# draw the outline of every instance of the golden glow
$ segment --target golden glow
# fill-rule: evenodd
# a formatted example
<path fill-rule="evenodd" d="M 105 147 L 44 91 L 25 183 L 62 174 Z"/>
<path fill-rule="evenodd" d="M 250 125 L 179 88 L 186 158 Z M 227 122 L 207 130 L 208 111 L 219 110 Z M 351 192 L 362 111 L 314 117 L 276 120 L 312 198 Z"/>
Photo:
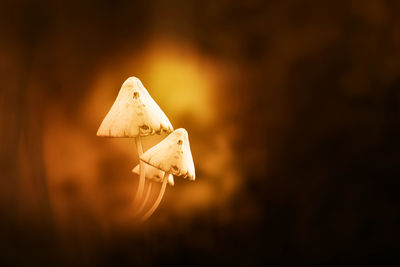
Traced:
<path fill-rule="evenodd" d="M 151 48 L 144 57 L 143 72 L 144 72 L 143 79 L 148 82 L 144 85 L 151 89 L 152 96 L 156 99 L 160 99 L 163 108 L 167 114 L 173 118 L 178 118 L 181 116 L 192 118 L 201 123 L 206 123 L 212 121 L 215 112 L 212 105 L 213 91 L 216 85 L 216 78 L 210 67 L 210 63 L 200 59 L 196 54 L 187 47 L 175 47 L 170 44 L 162 43 L 157 42 L 157 45 Z"/>
<path fill-rule="evenodd" d="M 61 226 L 68 227 L 71 215 L 70 206 L 72 201 L 83 202 L 99 220 L 104 230 L 113 225 L 131 225 L 134 212 L 132 202 L 139 177 L 130 171 L 139 161 L 133 138 L 101 138 L 96 136 L 96 132 L 101 122 L 116 98 L 121 85 L 128 76 L 135 76 L 139 78 L 151 95 L 168 117 L 175 128 L 185 127 L 188 131 L 197 176 L 195 182 L 175 178 L 175 186 L 167 188 L 166 195 L 157 211 L 158 215 L 153 217 L 159 224 L 163 222 L 163 213 L 176 214 L 182 218 L 192 216 L 194 211 L 206 210 L 213 206 L 225 206 L 231 197 L 240 187 L 241 178 L 231 146 L 236 132 L 214 125 L 223 125 L 224 115 L 218 101 L 225 101 L 217 98 L 222 92 L 218 85 L 228 78 L 222 74 L 220 65 L 187 44 L 173 43 L 162 40 L 156 40 L 138 54 L 116 58 L 102 65 L 94 79 L 90 92 L 84 100 L 76 122 L 69 122 L 65 112 L 56 105 L 47 113 L 45 132 L 45 161 L 50 188 L 52 205 Z M 164 139 L 166 135 L 143 138 L 144 151 Z M 154 200 L 161 185 L 155 184 L 150 197 Z"/>

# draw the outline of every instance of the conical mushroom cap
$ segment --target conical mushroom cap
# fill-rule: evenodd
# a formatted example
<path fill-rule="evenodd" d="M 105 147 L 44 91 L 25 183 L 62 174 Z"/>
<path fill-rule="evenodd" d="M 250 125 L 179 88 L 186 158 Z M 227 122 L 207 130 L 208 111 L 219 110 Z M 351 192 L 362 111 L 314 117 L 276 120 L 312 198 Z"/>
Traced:
<path fill-rule="evenodd" d="M 97 135 L 100 136 L 123 137 L 129 137 L 146 136 L 154 134 L 154 133 L 161 134 L 161 132 L 171 132 L 173 128 L 167 117 L 164 113 L 152 98 L 138 78 L 134 77 L 130 77 L 124 82 L 114 103 L 98 129 Z"/>
<path fill-rule="evenodd" d="M 162 183 L 164 175 L 164 173 L 163 171 L 152 166 L 147 164 L 145 164 L 145 174 L 146 178 L 155 182 L 157 182 Z M 172 175 L 170 174 L 168 174 L 168 184 L 172 186 L 174 186 L 174 180 Z M 137 174 L 140 175 L 140 167 L 139 163 L 132 171 L 132 172 Z"/>
<path fill-rule="evenodd" d="M 188 177 L 190 181 L 191 180 L 195 180 L 195 170 L 190 148 L 187 131 L 181 128 L 174 131 L 163 140 L 159 143 L 145 152 L 140 158 L 140 159 L 149 164 L 159 169 L 177 176 L 184 176 L 184 178 Z"/>

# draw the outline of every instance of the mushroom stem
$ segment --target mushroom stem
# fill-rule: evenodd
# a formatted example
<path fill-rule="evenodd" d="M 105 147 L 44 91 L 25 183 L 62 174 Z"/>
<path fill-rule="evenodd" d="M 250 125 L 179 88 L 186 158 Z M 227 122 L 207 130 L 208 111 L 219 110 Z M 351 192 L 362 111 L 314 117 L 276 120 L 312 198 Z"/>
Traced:
<path fill-rule="evenodd" d="M 152 182 L 151 181 L 148 187 L 143 201 L 138 208 L 136 212 L 136 214 L 138 214 L 142 211 L 146 204 L 149 198 L 152 186 Z"/>
<path fill-rule="evenodd" d="M 139 169 L 140 175 L 139 182 L 136 195 L 134 201 L 134 203 L 138 203 L 142 197 L 145 184 L 145 164 L 143 161 L 139 159 L 140 166 Z M 135 141 L 139 157 L 143 154 L 143 148 L 141 138 L 142 137 L 138 136 L 135 139 Z"/>
<path fill-rule="evenodd" d="M 168 174 L 166 171 L 163 178 L 163 181 L 160 192 L 155 202 L 151 208 L 145 213 L 141 219 L 141 221 L 144 221 L 148 219 L 153 213 L 156 210 L 160 203 L 163 197 L 166 187 L 168 179 Z"/>

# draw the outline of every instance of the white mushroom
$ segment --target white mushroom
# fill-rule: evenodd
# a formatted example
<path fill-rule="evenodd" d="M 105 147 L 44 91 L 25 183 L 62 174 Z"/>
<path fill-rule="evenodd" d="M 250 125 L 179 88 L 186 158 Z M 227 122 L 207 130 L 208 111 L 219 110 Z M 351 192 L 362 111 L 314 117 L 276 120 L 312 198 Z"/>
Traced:
<path fill-rule="evenodd" d="M 135 138 L 135 140 L 139 156 L 143 154 L 143 150 L 141 137 L 164 132 L 168 133 L 172 131 L 173 127 L 167 117 L 164 113 L 152 98 L 138 78 L 134 77 L 129 77 L 123 84 L 113 105 L 101 124 L 97 132 L 97 136 L 114 137 L 128 137 Z M 144 163 L 140 160 L 140 174 L 138 190 L 134 202 L 136 203 L 142 196 L 145 183 Z"/>
<path fill-rule="evenodd" d="M 164 175 L 164 171 L 163 171 L 152 166 L 147 164 L 145 164 L 145 177 L 150 180 L 155 182 L 162 183 Z M 168 177 L 168 181 L 167 181 L 170 186 L 174 186 L 174 182 L 173 175 L 169 174 Z M 140 166 L 138 163 L 132 171 L 134 173 L 139 175 L 140 171 Z"/>
<path fill-rule="evenodd" d="M 190 148 L 187 131 L 181 128 L 172 132 L 172 133 L 159 143 L 145 152 L 144 154 L 140 156 L 140 159 L 148 164 L 153 166 L 165 172 L 161 189 L 158 197 L 152 207 L 146 212 L 142 218 L 142 220 L 146 220 L 156 209 L 160 203 L 165 191 L 167 180 L 167 175 L 172 174 L 178 176 L 188 177 L 191 180 L 195 181 L 195 170 Z"/>
<path fill-rule="evenodd" d="M 145 170 L 146 178 L 150 180 L 155 182 L 162 183 L 165 173 L 165 172 L 150 165 L 146 164 L 145 165 Z M 150 183 L 146 190 L 145 196 L 143 200 L 137 209 L 135 213 L 138 214 L 142 211 L 146 204 L 149 198 L 152 188 L 152 184 L 150 181 Z M 169 174 L 168 175 L 167 181 L 170 186 L 174 186 L 174 182 L 173 175 Z M 131 171 L 139 175 L 140 171 L 140 165 L 139 164 Z"/>
<path fill-rule="evenodd" d="M 159 169 L 172 174 L 176 176 L 182 176 L 191 180 L 195 181 L 195 170 L 189 142 L 188 138 L 188 134 L 186 130 L 181 128 L 174 131 L 163 140 L 159 143 L 148 150 L 139 158 L 149 164 Z"/>
<path fill-rule="evenodd" d="M 167 117 L 157 104 L 152 98 L 139 79 L 135 77 L 130 77 L 124 82 L 114 103 L 98 129 L 97 136 L 118 137 L 130 137 L 147 136 L 155 133 L 159 134 L 163 132 L 170 132 L 174 129 Z"/>

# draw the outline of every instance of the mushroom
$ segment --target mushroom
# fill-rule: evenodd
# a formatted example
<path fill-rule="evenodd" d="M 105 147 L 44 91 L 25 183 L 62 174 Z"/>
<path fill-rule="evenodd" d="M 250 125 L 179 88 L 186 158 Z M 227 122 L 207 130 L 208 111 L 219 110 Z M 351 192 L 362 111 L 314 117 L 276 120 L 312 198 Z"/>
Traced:
<path fill-rule="evenodd" d="M 145 220 L 152 215 L 160 203 L 165 191 L 166 186 L 168 179 L 168 175 L 172 174 L 178 176 L 183 176 L 183 177 L 193 181 L 195 180 L 195 170 L 190 148 L 187 130 L 181 128 L 174 131 L 159 143 L 148 150 L 140 156 L 140 159 L 146 163 L 155 167 L 165 172 L 164 176 L 162 180 L 162 185 L 160 193 L 152 207 L 146 212 L 141 220 Z"/>
<path fill-rule="evenodd" d="M 123 84 L 113 105 L 101 124 L 97 132 L 97 136 L 110 137 L 128 137 L 135 138 L 135 141 L 139 156 L 143 154 L 143 149 L 141 137 L 157 134 L 164 132 L 169 133 L 173 130 L 172 126 L 166 115 L 152 98 L 139 79 L 135 77 L 129 77 Z M 142 196 L 145 183 L 145 176 L 144 163 L 140 160 L 140 173 L 139 184 L 135 200 L 136 203 Z"/>
<path fill-rule="evenodd" d="M 147 180 L 148 179 L 154 182 L 162 183 L 163 177 L 164 177 L 164 173 L 163 171 L 145 163 L 144 167 Z M 150 183 L 145 194 L 144 200 L 142 202 L 136 211 L 136 214 L 138 214 L 142 211 L 146 204 L 150 195 L 151 189 L 152 187 L 152 183 Z M 173 175 L 169 174 L 168 177 L 168 183 L 170 186 L 174 186 L 174 182 Z M 140 166 L 139 164 L 131 171 L 134 173 L 139 175 L 140 173 Z"/>
<path fill-rule="evenodd" d="M 145 164 L 145 168 L 146 178 L 150 180 L 155 182 L 162 183 L 164 174 L 164 171 L 163 171 L 152 166 L 148 164 Z M 168 175 L 168 183 L 170 186 L 174 186 L 174 182 L 173 175 L 169 174 L 171 175 Z M 140 165 L 138 164 L 133 168 L 132 172 L 139 175 L 140 173 Z"/>

